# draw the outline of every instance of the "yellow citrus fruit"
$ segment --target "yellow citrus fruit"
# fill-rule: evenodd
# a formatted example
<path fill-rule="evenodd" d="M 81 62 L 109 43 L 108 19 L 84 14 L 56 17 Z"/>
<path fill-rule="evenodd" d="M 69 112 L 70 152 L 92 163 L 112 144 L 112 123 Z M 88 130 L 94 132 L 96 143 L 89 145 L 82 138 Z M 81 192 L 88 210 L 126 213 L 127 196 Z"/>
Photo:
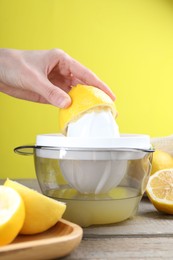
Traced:
<path fill-rule="evenodd" d="M 25 208 L 24 203 L 20 195 L 16 191 L 9 187 L 6 187 L 2 185 L 0 185 L 0 246 L 8 244 L 12 242 L 18 234 L 22 227 L 24 222 L 25 216 Z"/>
<path fill-rule="evenodd" d="M 166 213 L 173 214 L 173 169 L 165 169 L 157 172 L 151 176 L 150 176 L 146 191 L 148 196 L 150 200 L 158 211 L 164 212 Z"/>
<path fill-rule="evenodd" d="M 68 94 L 70 95 L 72 101 L 71 105 L 67 108 L 64 108 L 60 109 L 59 114 L 59 124 L 60 130 L 64 135 L 66 132 L 67 127 L 69 123 L 69 122 L 74 121 L 80 117 L 83 113 L 95 110 L 96 108 L 101 110 L 102 109 L 107 109 L 109 108 L 112 112 L 113 116 L 116 117 L 117 113 L 114 102 L 112 100 L 106 93 L 96 87 L 83 85 L 76 85 L 78 86 L 72 88 Z"/>
<path fill-rule="evenodd" d="M 152 167 L 151 175 L 156 172 L 160 170 L 165 169 L 173 168 L 173 157 L 168 153 L 160 150 L 156 150 L 153 154 Z"/>
<path fill-rule="evenodd" d="M 42 232 L 48 229 L 54 225 L 55 225 L 57 221 L 61 218 L 66 208 L 66 206 L 64 203 L 57 201 L 42 194 L 23 185 L 17 182 L 7 179 L 4 185 L 12 188 L 18 192 L 21 196 L 24 202 L 25 206 L 25 212 L 26 212 L 23 226 L 20 232 L 22 234 L 34 234 Z"/>

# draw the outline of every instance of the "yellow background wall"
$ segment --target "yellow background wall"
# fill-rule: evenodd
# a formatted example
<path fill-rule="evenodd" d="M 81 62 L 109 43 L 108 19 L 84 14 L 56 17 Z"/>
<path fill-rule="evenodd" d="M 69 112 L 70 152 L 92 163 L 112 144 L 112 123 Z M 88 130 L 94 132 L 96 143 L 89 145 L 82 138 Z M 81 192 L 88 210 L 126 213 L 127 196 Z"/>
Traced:
<path fill-rule="evenodd" d="M 122 133 L 144 133 L 153 136 L 169 135 L 173 133 L 173 49 L 173 6 L 172 1 L 166 0 L 61 0 L 0 0 L 0 48 L 33 49 L 48 49 L 57 47 L 62 49 L 91 69 L 109 85 L 117 96 L 116 105 L 119 112 L 118 123 Z M 0 98 L 0 178 L 35 177 L 33 161 L 32 156 L 20 156 L 13 153 L 13 148 L 20 145 L 35 143 L 35 136 L 40 133 L 58 132 L 58 109 L 49 105 L 41 105 L 12 98 L 1 93 Z"/>

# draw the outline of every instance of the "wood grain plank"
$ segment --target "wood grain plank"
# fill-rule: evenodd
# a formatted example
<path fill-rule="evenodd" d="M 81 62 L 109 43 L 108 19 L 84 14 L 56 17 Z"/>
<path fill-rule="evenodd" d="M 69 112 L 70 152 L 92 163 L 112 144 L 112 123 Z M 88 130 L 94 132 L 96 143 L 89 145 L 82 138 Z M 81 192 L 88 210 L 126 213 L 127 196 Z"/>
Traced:
<path fill-rule="evenodd" d="M 154 260 L 166 259 L 165 260 L 173 259 L 173 237 L 165 238 L 161 237 L 153 238 L 148 237 L 142 238 L 132 238 L 122 237 L 120 238 L 108 238 L 84 239 L 79 246 L 77 250 L 73 251 L 70 255 L 65 258 L 67 260 L 79 260 L 83 259 L 87 260 L 91 259 L 108 260 L 110 259 L 115 260 L 127 259 L 130 260 L 132 259 L 141 260 L 145 259 Z"/>

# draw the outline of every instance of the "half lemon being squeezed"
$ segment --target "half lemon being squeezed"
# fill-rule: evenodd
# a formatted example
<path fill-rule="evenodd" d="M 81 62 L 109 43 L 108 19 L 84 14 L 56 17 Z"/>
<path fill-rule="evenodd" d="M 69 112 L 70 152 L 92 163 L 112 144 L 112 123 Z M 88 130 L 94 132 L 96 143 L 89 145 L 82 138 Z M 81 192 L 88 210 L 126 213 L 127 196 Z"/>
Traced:
<path fill-rule="evenodd" d="M 110 97 L 104 92 L 96 87 L 83 85 L 78 85 L 72 88 L 69 94 L 72 100 L 71 105 L 67 108 L 60 109 L 59 116 L 59 124 L 60 130 L 64 135 L 76 137 L 104 137 L 102 138 L 109 137 L 119 137 L 119 130 L 115 120 L 118 114 L 114 103 Z"/>

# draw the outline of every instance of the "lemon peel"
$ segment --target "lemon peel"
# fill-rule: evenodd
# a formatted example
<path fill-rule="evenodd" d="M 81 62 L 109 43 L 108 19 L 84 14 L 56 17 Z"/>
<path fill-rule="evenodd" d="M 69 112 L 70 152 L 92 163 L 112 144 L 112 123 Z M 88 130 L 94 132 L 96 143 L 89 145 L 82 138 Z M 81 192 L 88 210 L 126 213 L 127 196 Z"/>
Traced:
<path fill-rule="evenodd" d="M 12 188 L 1 185 L 0 186 L 0 246 L 8 244 L 12 242 L 18 234 L 20 231 L 23 225 L 25 217 L 25 208 L 24 203 L 21 197 L 18 192 L 17 192 L 13 189 Z"/>
<path fill-rule="evenodd" d="M 68 94 L 70 95 L 72 102 L 70 106 L 66 108 L 61 108 L 59 111 L 59 123 L 60 131 L 64 134 L 66 134 L 66 130 L 69 123 L 76 120 L 84 113 L 92 111 L 110 109 L 114 117 L 118 116 L 117 115 L 117 111 L 114 103 L 110 97 L 104 92 L 96 87 L 83 85 L 76 85 L 78 86 L 72 88 Z"/>
<path fill-rule="evenodd" d="M 6 186 L 11 188 L 15 190 L 19 193 L 22 198 L 24 202 L 26 214 L 25 215 L 25 219 L 21 230 L 20 231 L 21 234 L 34 234 L 39 233 L 45 231 L 57 223 L 60 219 L 65 211 L 66 207 L 66 206 L 63 202 L 57 201 L 42 194 L 23 185 L 17 182 L 7 179 L 4 184 Z"/>

